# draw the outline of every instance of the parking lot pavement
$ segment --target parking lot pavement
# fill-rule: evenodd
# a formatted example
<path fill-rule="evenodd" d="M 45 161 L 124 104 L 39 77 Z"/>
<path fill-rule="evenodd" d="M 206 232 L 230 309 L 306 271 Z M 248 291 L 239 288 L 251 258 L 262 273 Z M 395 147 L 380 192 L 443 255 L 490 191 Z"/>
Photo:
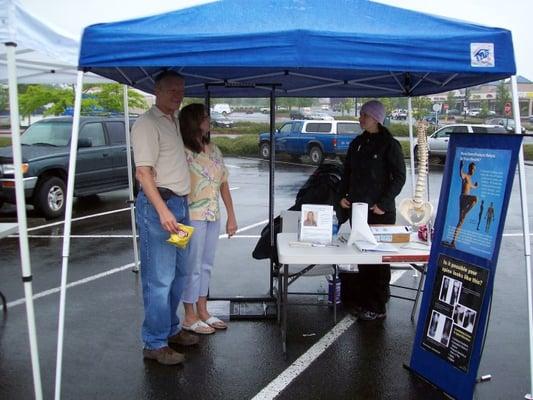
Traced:
<path fill-rule="evenodd" d="M 341 311 L 339 319 L 344 330 L 292 379 L 285 378 L 294 372 L 290 365 L 300 358 L 308 360 L 315 344 L 320 348 L 334 329 L 331 310 L 325 307 L 289 306 L 288 356 L 285 360 L 281 352 L 279 330 L 275 321 L 231 321 L 229 331 L 202 338 L 198 348 L 186 351 L 187 363 L 182 367 L 164 367 L 142 360 L 139 333 L 142 317 L 142 299 L 138 275 L 131 272 L 133 258 L 129 214 L 124 208 L 125 190 L 77 202 L 74 212 L 81 219 L 73 223 L 69 277 L 70 287 L 67 294 L 62 398 L 91 399 L 170 398 L 219 399 L 250 399 L 269 387 L 283 399 L 429 399 L 444 398 L 429 385 L 413 377 L 401 364 L 409 359 L 416 326 L 408 320 L 412 303 L 398 299 L 390 300 L 387 319 L 383 323 L 365 324 L 354 322 Z M 520 203 L 516 178 L 509 210 L 496 278 L 491 318 L 479 373 L 492 373 L 493 381 L 478 385 L 476 399 L 522 398 L 529 388 L 528 332 L 525 278 L 525 260 L 520 235 L 521 225 Z M 255 245 L 268 209 L 268 164 L 260 160 L 228 158 L 231 188 L 241 232 L 233 239 L 220 238 L 210 294 L 215 297 L 264 295 L 268 290 L 268 261 L 252 259 L 251 251 Z M 26 319 L 16 237 L 0 240 L 0 289 L 6 294 L 10 307 L 7 314 L 0 314 L 0 398 L 32 399 L 33 393 Z M 39 298 L 35 301 L 38 339 L 45 398 L 53 397 L 54 373 L 62 241 L 60 225 L 51 225 L 35 216 L 31 221 L 30 242 L 34 292 Z M 276 172 L 276 212 L 292 206 L 296 192 L 314 169 L 292 163 L 279 163 Z M 443 167 L 436 166 L 430 173 L 430 197 L 437 200 Z M 315 292 L 324 278 L 306 278 L 296 283 L 293 289 Z M 416 280 L 409 271 L 399 275 L 399 283 L 412 287 Z M 399 199 L 411 191 L 409 181 Z M 111 214 L 91 215 L 119 210 Z M 7 214 L 2 209 L 0 219 Z M 314 302 L 315 295 L 306 299 Z"/>

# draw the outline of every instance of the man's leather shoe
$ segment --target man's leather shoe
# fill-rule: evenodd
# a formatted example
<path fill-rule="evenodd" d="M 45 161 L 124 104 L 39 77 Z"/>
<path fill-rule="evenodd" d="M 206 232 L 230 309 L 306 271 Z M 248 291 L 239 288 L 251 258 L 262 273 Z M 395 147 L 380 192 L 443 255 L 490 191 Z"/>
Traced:
<path fill-rule="evenodd" d="M 188 332 L 182 329 L 179 333 L 168 338 L 168 343 L 171 344 L 175 344 L 183 346 L 188 346 L 195 345 L 199 343 L 199 338 L 195 335 Z"/>
<path fill-rule="evenodd" d="M 151 359 L 155 360 L 161 364 L 166 365 L 174 365 L 182 363 L 185 359 L 183 354 L 179 353 L 167 346 L 162 348 L 152 350 L 148 349 L 143 349 L 143 356 L 147 359 Z"/>

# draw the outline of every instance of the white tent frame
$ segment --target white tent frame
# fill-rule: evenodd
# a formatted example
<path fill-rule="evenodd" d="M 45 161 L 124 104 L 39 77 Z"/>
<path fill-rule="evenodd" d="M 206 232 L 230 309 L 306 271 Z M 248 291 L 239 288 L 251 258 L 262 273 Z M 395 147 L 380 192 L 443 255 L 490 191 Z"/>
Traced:
<path fill-rule="evenodd" d="M 5 43 L 7 58 L 8 73 L 11 128 L 15 182 L 17 216 L 22 274 L 22 279 L 24 283 L 28 328 L 34 387 L 35 398 L 39 400 L 43 399 L 38 347 L 37 341 L 33 295 L 31 267 L 28 238 L 24 184 L 22 169 L 22 161 L 20 136 L 18 98 L 17 83 L 15 49 L 16 43 Z M 1 229 L 4 224 L 0 224 L 0 231 Z"/>
<path fill-rule="evenodd" d="M 0 236 L 18 230 L 22 277 L 24 288 L 32 369 L 35 398 L 39 400 L 43 398 L 35 315 L 27 224 L 26 205 L 21 148 L 18 99 L 18 83 L 58 84 L 74 82 L 73 77 L 80 77 L 76 65 L 76 59 L 79 43 L 75 40 L 59 33 L 33 16 L 16 0 L 0 0 L 1 9 L 0 36 L 4 43 L 0 57 L 0 84 L 8 84 L 10 115 L 17 216 L 17 224 L 0 223 Z M 111 83 L 108 79 L 87 72 L 84 78 L 87 83 Z M 135 236 L 134 237 L 135 267 L 138 263 Z M 130 181 L 130 201 L 133 197 L 132 181 Z M 127 152 L 129 165 L 131 170 L 131 161 L 130 152 Z M 125 118 L 126 129 L 129 125 L 129 119 Z M 76 93 L 81 92 L 82 87 L 76 87 Z M 132 229 L 135 233 L 134 219 L 132 220 Z M 81 104 L 81 95 L 77 103 Z M 129 147 L 129 135 L 126 139 Z M 77 149 L 77 145 L 74 149 L 74 155 Z"/>

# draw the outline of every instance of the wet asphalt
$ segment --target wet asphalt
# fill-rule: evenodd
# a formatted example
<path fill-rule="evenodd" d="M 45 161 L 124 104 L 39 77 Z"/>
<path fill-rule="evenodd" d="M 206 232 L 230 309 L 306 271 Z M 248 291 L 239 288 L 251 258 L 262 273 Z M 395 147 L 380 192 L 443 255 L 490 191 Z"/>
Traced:
<path fill-rule="evenodd" d="M 75 284 L 67 292 L 62 396 L 66 399 L 251 399 L 273 381 L 334 328 L 332 311 L 329 307 L 295 306 L 289 308 L 288 354 L 284 356 L 281 350 L 280 333 L 276 320 L 231 320 L 229 331 L 202 338 L 198 347 L 177 350 L 185 353 L 187 361 L 183 366 L 166 367 L 142 359 L 140 333 L 143 314 L 139 275 L 132 272 L 133 253 L 131 237 L 117 237 L 131 235 L 129 211 L 125 210 L 126 190 L 76 200 L 72 217 L 77 218 L 115 210 L 120 211 L 73 222 L 70 261 L 68 281 Z M 342 308 L 338 320 L 348 328 L 295 379 L 281 388 L 278 399 L 439 399 L 445 397 L 427 383 L 415 377 L 402 366 L 409 361 L 416 325 L 410 321 L 411 302 L 394 298 L 389 302 L 387 319 L 382 322 L 356 323 Z M 497 269 L 491 317 L 479 374 L 492 374 L 492 381 L 477 385 L 475 399 L 504 399 L 521 398 L 530 391 L 529 371 L 527 300 L 523 239 L 520 235 L 522 224 L 518 180 L 516 175 Z M 53 399 L 54 388 L 62 241 L 62 225 L 51 225 L 29 209 L 30 243 L 34 294 L 40 296 L 35 302 L 37 329 L 44 398 Z M 24 298 L 17 237 L 0 239 L 0 287 L 10 306 L 6 314 L 0 312 L 0 399 L 34 399 L 25 307 L 19 300 Z M 210 292 L 212 297 L 265 296 L 269 288 L 268 261 L 252 259 L 251 254 L 262 228 L 261 224 L 242 231 L 233 239 L 220 238 Z M 230 183 L 240 229 L 265 221 L 268 214 L 268 163 L 256 159 L 226 158 L 230 171 Z M 312 172 L 313 166 L 279 162 L 276 167 L 276 213 L 293 205 L 296 193 Z M 436 206 L 442 176 L 442 165 L 430 168 L 430 197 Z M 300 279 L 290 290 L 315 292 L 325 282 L 323 277 Z M 399 285 L 412 286 L 418 283 L 411 270 L 396 270 Z M 13 207 L 5 206 L 0 211 L 0 222 L 15 219 Z M 533 167 L 526 167 L 528 195 L 531 191 Z M 410 192 L 409 180 L 399 198 L 407 197 Z M 316 301 L 313 294 L 299 301 Z M 530 194 L 528 202 L 532 211 L 533 201 Z M 406 295 L 395 288 L 392 293 Z"/>

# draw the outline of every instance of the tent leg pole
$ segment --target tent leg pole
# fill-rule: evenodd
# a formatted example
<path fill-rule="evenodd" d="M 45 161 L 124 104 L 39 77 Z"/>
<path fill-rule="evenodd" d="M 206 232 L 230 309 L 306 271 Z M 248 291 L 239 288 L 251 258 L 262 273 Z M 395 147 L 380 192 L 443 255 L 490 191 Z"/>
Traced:
<path fill-rule="evenodd" d="M 210 108 L 211 102 L 211 97 L 210 90 L 207 88 L 205 97 L 204 102 L 205 111 L 207 112 L 210 117 L 211 115 L 211 106 Z M 210 139 L 211 139 L 211 133 L 209 130 L 208 134 Z"/>
<path fill-rule="evenodd" d="M 409 143 L 410 164 L 411 170 L 411 182 L 412 198 L 415 194 L 415 170 L 413 140 L 413 136 L 412 115 L 412 97 L 408 97 L 408 115 L 407 117 L 408 121 Z"/>
<path fill-rule="evenodd" d="M 529 219 L 526 184 L 527 180 L 525 173 L 524 158 L 524 144 L 522 143 L 519 155 L 518 165 L 521 205 L 522 209 L 524 248 L 527 283 L 528 305 L 529 335 L 530 369 L 530 393 L 525 396 L 525 398 L 532 398 L 533 390 L 533 304 L 531 258 L 531 251 L 530 232 L 528 219 Z M 512 76 L 511 81 L 513 105 L 515 124 L 515 134 L 521 134 L 520 112 L 516 76 Z"/>
<path fill-rule="evenodd" d="M 15 43 L 5 43 L 7 60 L 11 131 L 15 182 L 17 217 L 19 236 L 19 241 L 22 275 L 22 279 L 24 283 L 24 287 L 29 338 L 35 397 L 38 400 L 43 400 L 42 387 L 36 329 L 33 295 L 30 257 L 28 239 L 25 196 L 23 184 L 22 163 L 20 136 L 20 123 L 18 103 L 17 77 L 16 73 Z"/>
<path fill-rule="evenodd" d="M 83 71 L 79 71 L 77 77 L 74 112 L 71 138 L 69 164 L 67 186 L 67 195 L 65 212 L 64 231 L 62 257 L 62 266 L 60 295 L 57 350 L 56 369 L 55 396 L 55 400 L 59 400 L 61 395 L 62 356 L 63 355 L 64 327 L 66 299 L 66 291 L 70 245 L 71 225 L 72 219 L 73 195 L 75 180 L 77 153 L 77 148 L 79 133 L 79 127 L 81 107 L 81 98 L 83 82 Z"/>
<path fill-rule="evenodd" d="M 129 198 L 128 203 L 130 207 L 132 234 L 134 258 L 134 265 L 132 271 L 137 273 L 139 270 L 139 255 L 137 241 L 137 233 L 135 219 L 135 206 L 134 191 L 133 168 L 131 154 L 131 146 L 129 116 L 128 85 L 123 85 L 124 116 L 126 147 L 127 151 L 126 151 L 128 175 L 128 184 Z"/>
<path fill-rule="evenodd" d="M 270 139 L 269 180 L 269 213 L 270 235 L 271 254 L 275 254 L 277 250 L 275 246 L 274 217 L 274 183 L 275 161 L 275 92 L 275 88 L 273 87 L 270 94 Z M 273 269 L 273 262 L 271 257 L 270 262 L 270 272 L 269 291 L 271 298 L 273 295 L 273 282 L 274 278 Z"/>

